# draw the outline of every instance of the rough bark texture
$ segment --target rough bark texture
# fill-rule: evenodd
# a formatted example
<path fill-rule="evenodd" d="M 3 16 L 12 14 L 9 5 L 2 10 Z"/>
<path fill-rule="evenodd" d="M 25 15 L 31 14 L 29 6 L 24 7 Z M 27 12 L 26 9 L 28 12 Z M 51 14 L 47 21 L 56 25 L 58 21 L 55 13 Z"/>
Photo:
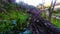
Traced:
<path fill-rule="evenodd" d="M 40 11 L 34 8 L 29 12 L 32 14 L 32 18 L 29 25 L 27 29 L 29 29 L 32 33 L 33 34 L 60 34 L 60 30 L 53 25 L 49 20 L 43 19 L 40 15 Z"/>

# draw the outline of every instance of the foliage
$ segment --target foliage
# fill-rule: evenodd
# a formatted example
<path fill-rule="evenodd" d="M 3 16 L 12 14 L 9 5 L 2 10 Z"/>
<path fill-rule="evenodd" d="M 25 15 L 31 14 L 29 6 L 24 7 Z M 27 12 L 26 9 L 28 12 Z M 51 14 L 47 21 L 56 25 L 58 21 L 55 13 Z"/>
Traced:
<path fill-rule="evenodd" d="M 14 4 L 13 3 L 9 3 L 9 2 L 7 3 L 7 2 L 3 3 L 4 1 L 2 0 L 2 2 L 0 2 L 0 6 L 1 6 L 1 8 L 3 8 L 4 10 L 2 10 L 0 11 L 0 30 L 1 32 L 6 33 L 6 32 L 13 31 L 14 33 L 17 33 L 17 31 L 23 31 L 25 27 L 26 28 L 28 26 L 29 22 L 26 21 L 26 20 L 30 16 L 30 14 L 26 13 L 26 10 L 21 8 L 20 8 L 20 5 Z M 4 11 L 4 10 L 6 10 Z M 2 6 L 3 5 L 3 6 Z M 6 12 L 5 12 L 6 11 Z M 16 31 L 16 32 L 15 32 Z"/>

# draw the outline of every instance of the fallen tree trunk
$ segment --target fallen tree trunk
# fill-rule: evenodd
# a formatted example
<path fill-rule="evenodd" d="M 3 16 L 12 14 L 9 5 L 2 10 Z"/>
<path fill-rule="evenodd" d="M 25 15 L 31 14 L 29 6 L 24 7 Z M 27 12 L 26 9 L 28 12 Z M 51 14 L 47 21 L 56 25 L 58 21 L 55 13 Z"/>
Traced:
<path fill-rule="evenodd" d="M 32 34 L 60 34 L 60 29 L 56 28 L 49 20 L 44 19 L 40 16 L 40 11 L 34 8 L 34 9 L 31 10 L 30 12 L 32 14 L 32 19 L 31 19 L 30 23 L 27 29 L 31 30 Z M 35 18 L 36 20 L 34 20 Z M 38 20 L 38 21 L 37 21 Z"/>
<path fill-rule="evenodd" d="M 28 27 L 26 28 L 32 32 L 32 34 L 60 34 L 60 29 L 56 28 L 50 21 L 42 18 L 40 14 L 42 14 L 40 12 L 36 7 L 27 5 L 21 5 L 22 7 L 27 8 L 30 10 L 28 12 L 33 15 L 32 16 L 31 18 L 32 18 L 30 21 L 30 23 Z"/>
<path fill-rule="evenodd" d="M 60 30 L 57 28 L 50 22 L 49 21 L 42 18 L 39 18 L 37 17 L 33 19 L 32 17 L 32 20 L 31 20 L 29 25 L 27 29 L 29 29 L 32 33 L 33 34 L 34 34 L 35 31 L 35 34 L 60 34 Z M 34 21 L 34 19 L 36 19 L 36 21 Z M 37 21 L 38 19 L 39 21 L 38 23 Z M 33 15 L 33 17 L 34 17 L 34 16 Z"/>

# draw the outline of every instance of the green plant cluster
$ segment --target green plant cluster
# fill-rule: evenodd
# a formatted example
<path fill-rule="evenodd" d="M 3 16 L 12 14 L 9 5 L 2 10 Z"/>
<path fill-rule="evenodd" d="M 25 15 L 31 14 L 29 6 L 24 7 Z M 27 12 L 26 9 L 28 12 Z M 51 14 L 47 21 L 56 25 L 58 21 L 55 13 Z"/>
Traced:
<path fill-rule="evenodd" d="M 0 2 L 0 5 L 2 9 L 1 8 L 0 15 L 0 31 L 4 33 L 5 31 L 5 33 L 9 31 L 13 31 L 15 33 L 18 31 L 23 31 L 25 27 L 26 28 L 28 25 L 30 23 L 25 20 L 31 15 L 26 12 L 27 10 L 24 9 L 20 7 L 20 5 L 15 4 L 17 3 L 12 3 L 12 4 L 8 2 L 5 2 L 2 0 L 2 2 Z"/>

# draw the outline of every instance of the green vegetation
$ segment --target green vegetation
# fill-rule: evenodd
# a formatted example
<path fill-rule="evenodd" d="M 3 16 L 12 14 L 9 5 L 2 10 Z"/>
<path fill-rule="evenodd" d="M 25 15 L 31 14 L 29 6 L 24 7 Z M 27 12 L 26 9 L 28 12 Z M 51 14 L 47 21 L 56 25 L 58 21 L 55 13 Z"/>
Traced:
<path fill-rule="evenodd" d="M 54 25 L 55 24 L 56 27 L 60 28 L 60 24 L 59 26 L 60 22 L 60 19 L 52 18 L 51 17 L 51 21 Z M 59 15 L 60 15 L 60 12 L 56 10 L 55 10 L 52 15 L 55 16 L 58 16 L 60 18 L 58 15 Z M 57 14 L 57 15 L 56 15 L 56 14 Z"/>
<path fill-rule="evenodd" d="M 5 2 L 5 4 L 4 6 L 3 0 L 2 1 L 1 3 L 0 1 L 0 5 L 2 9 L 0 11 L 0 31 L 4 33 L 2 34 L 9 32 L 9 31 L 13 31 L 15 33 L 18 31 L 23 31 L 25 27 L 26 28 L 28 25 L 30 23 L 25 20 L 31 15 L 26 12 L 27 10 L 24 9 L 20 7 L 21 6 L 16 4 L 10 3 Z M 2 5 L 3 5 L 3 6 L 2 7 Z M 15 23 L 16 23 L 16 24 L 15 25 Z"/>
<path fill-rule="evenodd" d="M 26 11 L 28 10 L 25 9 L 20 7 L 20 5 L 14 4 L 13 3 L 11 4 L 11 3 L 7 3 L 6 1 L 4 5 L 3 0 L 2 0 L 2 2 L 0 2 L 0 6 L 1 6 L 2 10 L 0 10 L 0 30 L 1 32 L 5 33 L 9 31 L 13 31 L 15 34 L 18 30 L 23 31 L 25 27 L 26 28 L 28 26 L 29 22 L 26 21 L 27 18 L 30 17 L 30 14 L 28 14 Z M 58 20 L 53 18 L 51 19 L 51 22 L 54 24 L 55 24 L 56 27 L 60 28 L 60 20 Z M 59 12 L 56 12 L 54 13 L 54 16 L 56 13 L 59 13 L 60 14 Z M 44 14 L 42 14 L 42 17 L 44 17 Z M 12 20 L 16 20 L 16 22 Z M 5 20 L 5 21 L 4 21 Z M 14 22 L 15 22 L 15 23 Z M 16 24 L 15 23 L 16 23 Z"/>
<path fill-rule="evenodd" d="M 51 21 L 54 25 L 55 24 L 56 27 L 60 28 L 60 20 L 52 18 L 51 17 Z"/>

